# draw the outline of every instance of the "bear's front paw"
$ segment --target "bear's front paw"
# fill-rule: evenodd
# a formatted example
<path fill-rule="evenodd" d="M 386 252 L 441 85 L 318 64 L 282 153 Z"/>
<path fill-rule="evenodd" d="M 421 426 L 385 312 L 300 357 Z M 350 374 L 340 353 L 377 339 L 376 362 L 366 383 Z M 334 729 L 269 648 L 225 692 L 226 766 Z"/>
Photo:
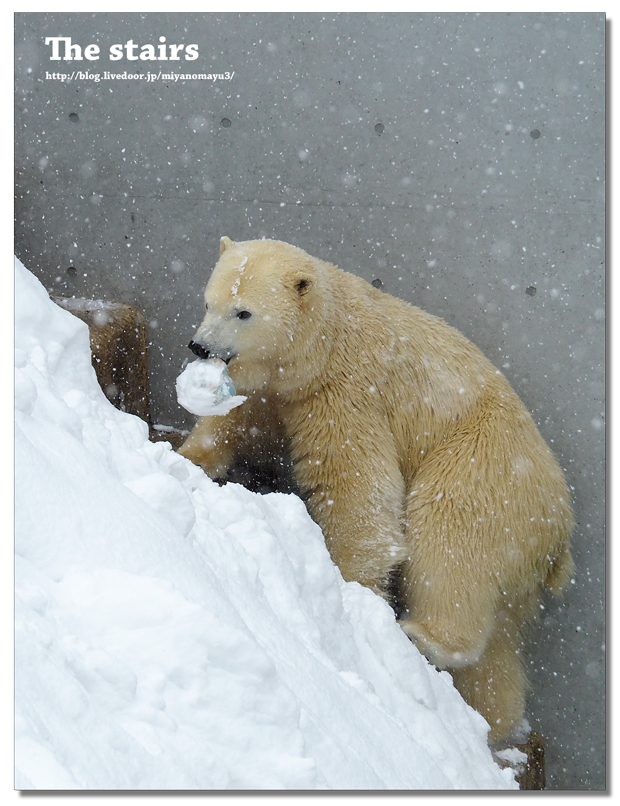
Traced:
<path fill-rule="evenodd" d="M 449 669 L 459 669 L 477 663 L 484 652 L 485 642 L 481 639 L 480 644 L 467 646 L 465 642 L 456 640 L 445 631 L 429 626 L 425 627 L 418 622 L 410 620 L 401 620 L 399 624 L 408 637 L 414 642 L 422 654 L 440 670 Z"/>

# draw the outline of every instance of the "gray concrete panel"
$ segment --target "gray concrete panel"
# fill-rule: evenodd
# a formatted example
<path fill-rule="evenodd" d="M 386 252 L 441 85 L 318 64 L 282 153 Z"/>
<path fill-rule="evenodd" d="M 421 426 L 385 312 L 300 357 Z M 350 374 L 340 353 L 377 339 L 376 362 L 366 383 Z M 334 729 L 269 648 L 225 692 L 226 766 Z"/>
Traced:
<path fill-rule="evenodd" d="M 186 345 L 202 315 L 202 291 L 216 258 L 221 234 L 237 240 L 267 236 L 289 241 L 443 317 L 470 337 L 510 379 L 560 460 L 574 493 L 576 579 L 561 603 L 549 601 L 534 632 L 530 654 L 530 721 L 545 737 L 550 789 L 601 789 L 605 787 L 604 620 L 605 598 L 605 401 L 605 16 L 600 13 L 558 14 L 188 14 L 24 13 L 16 15 L 16 253 L 51 292 L 125 302 L 141 308 L 149 324 L 153 421 L 188 428 L 193 421 L 175 402 L 174 381 L 188 353 Z M 160 35 L 169 43 L 198 44 L 198 60 L 173 62 L 109 61 L 108 46 L 117 43 L 158 44 Z M 45 36 L 69 36 L 79 45 L 100 44 L 98 61 L 51 61 Z M 103 74 L 159 72 L 182 74 L 233 73 L 232 80 L 104 79 Z M 89 77 L 60 82 L 48 73 L 87 70 Z"/>

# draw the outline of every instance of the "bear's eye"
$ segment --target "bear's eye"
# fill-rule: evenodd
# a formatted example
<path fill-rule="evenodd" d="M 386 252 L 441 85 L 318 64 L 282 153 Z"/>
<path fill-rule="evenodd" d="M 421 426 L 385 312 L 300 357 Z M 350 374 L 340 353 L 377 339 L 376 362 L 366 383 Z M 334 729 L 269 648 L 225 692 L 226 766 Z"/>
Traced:
<path fill-rule="evenodd" d="M 205 303 L 205 310 L 208 310 L 208 303 Z"/>
<path fill-rule="evenodd" d="M 242 320 L 246 320 L 250 318 L 252 314 L 248 311 L 246 310 L 242 310 L 237 313 L 237 318 Z"/>

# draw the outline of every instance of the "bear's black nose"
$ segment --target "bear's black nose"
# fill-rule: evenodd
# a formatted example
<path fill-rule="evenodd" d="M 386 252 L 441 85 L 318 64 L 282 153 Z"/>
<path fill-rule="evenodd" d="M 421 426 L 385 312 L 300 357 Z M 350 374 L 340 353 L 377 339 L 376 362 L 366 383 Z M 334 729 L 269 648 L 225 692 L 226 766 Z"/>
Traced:
<path fill-rule="evenodd" d="M 199 358 L 203 359 L 207 359 L 209 356 L 209 351 L 205 347 L 198 343 L 193 340 L 191 340 L 188 345 L 189 349 Z"/>

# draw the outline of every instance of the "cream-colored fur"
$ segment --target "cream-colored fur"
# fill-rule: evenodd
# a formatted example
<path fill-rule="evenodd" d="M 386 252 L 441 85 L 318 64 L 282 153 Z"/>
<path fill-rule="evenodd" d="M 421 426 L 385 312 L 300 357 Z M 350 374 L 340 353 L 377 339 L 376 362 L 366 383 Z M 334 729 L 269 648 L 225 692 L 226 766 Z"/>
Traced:
<path fill-rule="evenodd" d="M 526 682 L 521 655 L 523 625 L 535 615 L 543 586 L 559 592 L 572 571 L 569 543 L 572 521 L 568 492 L 560 468 L 543 441 L 527 411 L 502 374 L 464 336 L 441 320 L 285 243 L 267 240 L 234 243 L 223 237 L 220 259 L 205 290 L 207 313 L 193 340 L 226 360 L 237 391 L 249 400 L 226 416 L 201 418 L 180 451 L 214 477 L 223 477 L 236 457 L 256 452 L 268 454 L 284 434 L 293 460 L 295 478 L 311 514 L 322 528 L 331 555 L 346 580 L 356 580 L 386 597 L 395 574 L 398 580 L 402 628 L 435 665 L 451 671 L 463 696 L 490 721 L 492 742 L 507 737 L 523 716 Z"/>

